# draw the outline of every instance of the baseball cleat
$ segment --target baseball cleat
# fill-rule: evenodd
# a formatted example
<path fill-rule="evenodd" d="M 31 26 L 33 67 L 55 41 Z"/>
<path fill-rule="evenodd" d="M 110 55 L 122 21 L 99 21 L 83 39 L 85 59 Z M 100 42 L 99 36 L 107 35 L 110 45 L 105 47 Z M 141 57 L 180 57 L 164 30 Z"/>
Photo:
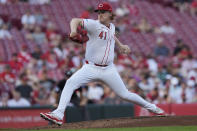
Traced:
<path fill-rule="evenodd" d="M 161 108 L 157 107 L 156 106 L 156 110 L 152 113 L 154 113 L 158 115 L 164 115 L 164 112 Z"/>
<path fill-rule="evenodd" d="M 51 122 L 60 126 L 63 124 L 63 120 L 59 119 L 57 116 L 56 117 L 54 113 L 50 112 L 48 113 L 40 113 L 40 116 L 44 119 Z"/>
<path fill-rule="evenodd" d="M 148 108 L 149 112 L 159 115 L 165 115 L 165 112 L 160 108 L 155 105 L 154 109 L 149 109 Z"/>

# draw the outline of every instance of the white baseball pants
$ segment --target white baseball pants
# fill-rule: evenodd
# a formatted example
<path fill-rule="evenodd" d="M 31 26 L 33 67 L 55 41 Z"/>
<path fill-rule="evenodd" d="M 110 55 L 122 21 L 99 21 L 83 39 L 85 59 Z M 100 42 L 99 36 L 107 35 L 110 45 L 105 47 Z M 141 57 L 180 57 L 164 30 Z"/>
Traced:
<path fill-rule="evenodd" d="M 70 77 L 67 81 L 62 92 L 59 104 L 57 109 L 52 112 L 56 114 L 57 114 L 58 117 L 63 118 L 65 110 L 67 105 L 70 101 L 72 95 L 74 91 L 75 90 L 79 88 L 81 86 L 95 80 L 100 80 L 104 82 L 119 96 L 124 99 L 129 101 L 133 103 L 141 106 L 147 109 L 152 108 L 153 108 L 153 104 L 150 103 L 146 101 L 138 95 L 134 93 L 129 92 L 125 86 L 121 78 L 114 65 L 115 64 L 112 64 L 106 67 L 95 66 L 94 64 L 85 64 L 85 65 Z"/>

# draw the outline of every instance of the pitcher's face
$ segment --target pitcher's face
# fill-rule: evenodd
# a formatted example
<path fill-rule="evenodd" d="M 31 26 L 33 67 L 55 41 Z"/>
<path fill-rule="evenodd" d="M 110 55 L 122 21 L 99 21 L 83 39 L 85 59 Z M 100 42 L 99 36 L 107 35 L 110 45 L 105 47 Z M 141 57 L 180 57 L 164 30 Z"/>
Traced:
<path fill-rule="evenodd" d="M 98 20 L 102 23 L 106 23 L 106 22 L 111 20 L 111 18 L 112 14 L 108 11 L 107 11 L 102 10 L 98 11 Z"/>

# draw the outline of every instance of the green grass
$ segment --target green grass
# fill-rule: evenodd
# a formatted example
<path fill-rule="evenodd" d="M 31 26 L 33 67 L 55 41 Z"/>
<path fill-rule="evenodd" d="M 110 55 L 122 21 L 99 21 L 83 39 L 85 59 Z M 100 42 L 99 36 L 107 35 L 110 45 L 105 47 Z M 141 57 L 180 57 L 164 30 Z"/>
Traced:
<path fill-rule="evenodd" d="M 27 130 L 30 131 L 197 131 L 197 126 L 173 126 L 169 127 L 145 127 L 129 128 L 111 128 L 95 129 L 76 129 L 72 130 L 74 129 L 70 130 L 69 128 L 69 130 L 63 129 L 53 129 L 49 130 L 51 129 L 41 130 Z M 23 131 L 25 131 L 24 129 Z"/>

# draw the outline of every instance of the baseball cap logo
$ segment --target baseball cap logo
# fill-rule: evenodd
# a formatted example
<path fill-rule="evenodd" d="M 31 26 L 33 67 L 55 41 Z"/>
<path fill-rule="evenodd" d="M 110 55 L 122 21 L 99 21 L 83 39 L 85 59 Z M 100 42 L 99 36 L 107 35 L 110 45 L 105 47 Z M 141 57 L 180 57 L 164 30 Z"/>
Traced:
<path fill-rule="evenodd" d="M 98 6 L 96 10 L 94 11 L 97 12 L 99 11 L 97 10 L 103 10 L 107 11 L 112 12 L 112 8 L 110 4 L 105 2 L 103 3 L 98 4 Z"/>
<path fill-rule="evenodd" d="M 99 7 L 103 7 L 103 4 L 99 4 Z"/>

